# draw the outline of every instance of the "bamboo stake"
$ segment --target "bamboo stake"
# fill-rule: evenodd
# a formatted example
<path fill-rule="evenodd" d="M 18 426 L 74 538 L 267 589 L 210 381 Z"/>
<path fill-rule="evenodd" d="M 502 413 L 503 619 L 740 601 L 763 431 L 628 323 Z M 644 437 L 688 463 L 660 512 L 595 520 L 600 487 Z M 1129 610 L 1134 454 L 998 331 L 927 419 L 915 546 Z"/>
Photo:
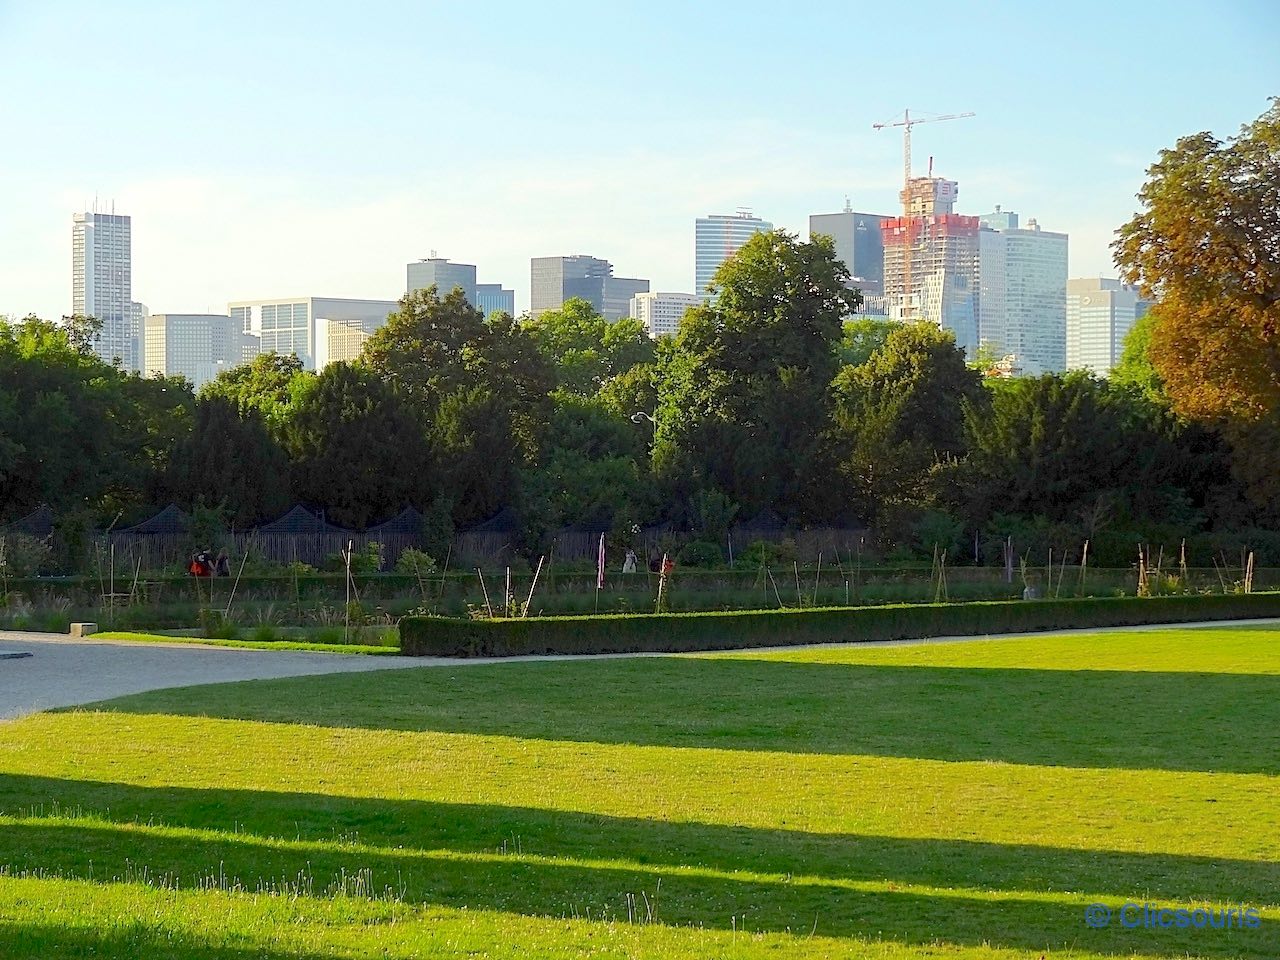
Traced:
<path fill-rule="evenodd" d="M 476 571 L 479 578 L 485 603 L 487 614 L 489 619 L 494 619 L 493 614 L 493 610 L 490 602 L 482 572 L 480 567 L 476 567 Z"/>
<path fill-rule="evenodd" d="M 543 565 L 546 556 L 542 556 L 539 560 L 527 599 L 525 603 L 521 614 L 521 618 L 527 617 L 528 611 L 531 605 L 532 598 L 534 594 Z"/>
<path fill-rule="evenodd" d="M 1079 586 L 1080 596 L 1084 595 L 1087 568 L 1088 556 L 1090 542 L 1087 538 L 1083 547 Z"/>
<path fill-rule="evenodd" d="M 773 585 L 779 609 L 784 607 L 782 600 L 781 602 L 780 594 L 776 580 L 773 576 L 771 571 L 772 570 L 766 567 L 769 579 Z"/>
<path fill-rule="evenodd" d="M 819 551 L 817 562 L 817 571 L 815 577 L 815 587 L 812 601 L 812 605 L 816 607 L 818 604 L 817 599 L 820 586 L 820 582 L 822 562 L 822 552 Z"/>
<path fill-rule="evenodd" d="M 793 566 L 795 575 L 797 594 L 797 600 L 798 606 L 803 607 L 803 602 L 798 571 L 798 561 L 793 561 Z"/>
<path fill-rule="evenodd" d="M 348 540 L 347 548 L 344 555 L 346 578 L 346 602 L 344 612 L 344 643 L 349 641 L 351 598 L 351 557 L 353 546 L 353 541 Z"/>
<path fill-rule="evenodd" d="M 242 555 L 242 562 L 233 585 L 224 614 L 224 619 L 228 619 L 234 598 L 247 560 L 248 553 L 247 550 Z"/>

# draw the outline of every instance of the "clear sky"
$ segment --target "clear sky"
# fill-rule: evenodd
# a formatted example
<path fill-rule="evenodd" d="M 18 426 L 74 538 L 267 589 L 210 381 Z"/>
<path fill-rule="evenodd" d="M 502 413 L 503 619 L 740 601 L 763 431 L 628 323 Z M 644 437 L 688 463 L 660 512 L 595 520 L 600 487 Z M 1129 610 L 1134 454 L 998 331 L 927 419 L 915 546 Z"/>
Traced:
<path fill-rule="evenodd" d="M 1132 214 L 1145 167 L 1179 136 L 1207 128 L 1225 137 L 1263 112 L 1280 87 L 1280 4 L 1273 0 L 949 3 L 726 2 L 638 3 L 226 0 L 0 0 L 0 314 L 58 316 L 70 310 L 70 216 L 98 202 L 134 217 L 134 296 L 155 312 L 224 311 L 228 300 L 298 295 L 398 298 L 406 263 L 431 253 L 480 265 L 480 280 L 516 287 L 518 307 L 528 306 L 529 257 L 587 252 L 613 261 L 617 275 L 647 277 L 660 290 L 692 291 L 694 218 L 747 206 L 780 226 L 803 231 L 810 213 L 837 211 L 847 195 L 858 210 L 893 213 L 901 177 L 901 137 L 871 127 L 902 112 L 976 112 L 977 117 L 916 128 L 915 166 L 960 181 L 960 213 L 981 214 L 998 204 L 1070 235 L 1071 275 L 1114 275 L 1107 246 L 1112 231 Z"/>

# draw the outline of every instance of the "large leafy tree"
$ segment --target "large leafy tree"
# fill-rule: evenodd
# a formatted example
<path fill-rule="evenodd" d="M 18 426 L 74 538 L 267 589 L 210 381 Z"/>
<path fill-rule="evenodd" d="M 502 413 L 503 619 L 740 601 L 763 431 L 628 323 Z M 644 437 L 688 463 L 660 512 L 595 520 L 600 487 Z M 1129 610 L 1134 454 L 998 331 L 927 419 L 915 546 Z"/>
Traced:
<path fill-rule="evenodd" d="M 294 402 L 286 428 L 287 446 L 293 461 L 294 488 L 302 499 L 326 509 L 330 520 L 359 528 L 390 516 L 412 503 L 425 504 L 432 499 L 427 467 L 429 456 L 419 425 L 402 397 L 373 372 L 360 366 L 341 362 L 329 365 L 309 383 Z"/>
<path fill-rule="evenodd" d="M 179 380 L 144 380 L 98 360 L 91 352 L 91 340 L 76 338 L 68 327 L 29 317 L 19 323 L 0 325 L 0 516 L 16 517 L 45 502 L 59 511 L 75 510 L 114 516 L 116 512 L 153 500 L 158 495 L 160 474 L 176 441 L 188 430 L 193 399 L 188 387 Z"/>
<path fill-rule="evenodd" d="M 1143 210 L 1121 229 L 1114 247 L 1116 259 L 1128 279 L 1159 300 L 1149 350 L 1175 408 L 1186 415 L 1211 420 L 1259 421 L 1280 407 L 1280 102 L 1278 98 L 1264 115 L 1225 143 L 1206 131 L 1180 139 L 1174 148 L 1162 151 L 1139 195 Z"/>
<path fill-rule="evenodd" d="M 255 357 L 251 362 L 221 373 L 201 389 L 202 397 L 217 397 L 230 401 L 241 411 L 255 410 L 275 437 L 282 437 L 292 404 L 305 389 L 314 374 L 304 370 L 303 362 L 297 356 L 270 352 Z"/>
<path fill-rule="evenodd" d="M 508 316 L 499 312 L 484 318 L 457 289 L 441 299 L 432 287 L 408 294 L 366 345 L 360 361 L 410 404 L 422 435 L 429 441 L 433 461 L 441 466 L 442 493 L 455 504 L 455 520 L 462 524 L 486 517 L 516 498 L 518 470 L 536 461 L 550 412 L 549 395 L 553 387 L 553 370 L 537 349 L 534 339 Z"/>
<path fill-rule="evenodd" d="M 718 489 L 749 513 L 768 507 L 796 520 L 809 519 L 824 509 L 815 492 L 830 488 L 824 441 L 831 414 L 830 384 L 837 367 L 836 349 L 845 316 L 857 308 L 860 296 L 846 286 L 848 274 L 827 237 L 806 241 L 780 230 L 757 234 L 720 268 L 712 284 L 713 301 L 687 312 L 671 350 L 660 352 L 658 429 L 654 460 L 673 503 L 687 503 L 698 489 Z"/>
<path fill-rule="evenodd" d="M 199 506 L 221 508 L 231 525 L 243 528 L 277 515 L 289 506 L 289 463 L 285 452 L 270 434 L 259 411 L 251 406 L 242 410 L 229 400 L 219 396 L 204 396 L 198 402 L 193 430 L 174 450 L 167 477 L 172 499 L 189 510 Z"/>
<path fill-rule="evenodd" d="M 523 322 L 523 327 L 532 337 L 539 351 L 554 368 L 558 387 L 583 395 L 593 394 L 607 380 L 654 359 L 654 345 L 639 321 L 627 318 L 612 322 L 600 315 L 587 300 L 574 298 L 565 302 L 560 309 L 547 311 Z"/>
<path fill-rule="evenodd" d="M 1182 522 L 1184 531 L 1192 525 L 1197 504 L 1203 504 L 1206 488 L 1221 465 L 1214 443 L 1197 428 L 1185 428 L 1155 405 L 1135 397 L 1131 391 L 1079 373 L 989 381 L 992 401 L 986 409 L 971 408 L 968 423 L 970 453 L 963 466 L 965 513 L 976 526 L 998 513 L 1036 516 L 1080 525 L 1086 535 L 1112 521 Z"/>
<path fill-rule="evenodd" d="M 930 485 L 934 466 L 943 461 L 960 455 L 966 450 L 965 406 L 979 405 L 984 398 L 980 374 L 967 366 L 963 350 L 957 346 L 953 335 L 928 322 L 896 326 L 862 365 L 844 367 L 834 381 L 837 400 L 837 436 L 842 454 L 842 470 L 855 489 L 861 512 L 891 536 L 916 512 L 929 505 L 935 494 Z"/>

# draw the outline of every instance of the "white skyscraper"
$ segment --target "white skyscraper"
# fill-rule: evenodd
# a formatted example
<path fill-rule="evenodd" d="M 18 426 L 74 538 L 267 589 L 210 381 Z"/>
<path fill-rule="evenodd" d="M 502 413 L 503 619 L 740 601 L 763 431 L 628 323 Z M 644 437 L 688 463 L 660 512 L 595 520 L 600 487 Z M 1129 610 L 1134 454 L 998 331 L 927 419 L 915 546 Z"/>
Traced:
<path fill-rule="evenodd" d="M 106 363 L 118 361 L 127 371 L 140 368 L 140 317 L 132 300 L 131 277 L 131 221 L 129 216 L 92 212 L 73 214 L 73 292 L 72 314 L 97 318 L 103 326 L 94 350 Z"/>
<path fill-rule="evenodd" d="M 648 335 L 653 338 L 675 334 L 685 311 L 702 303 L 702 298 L 691 294 L 679 293 L 650 292 L 635 294 L 630 303 L 630 316 L 641 321 Z"/>
<path fill-rule="evenodd" d="M 753 216 L 749 210 L 741 210 L 733 215 L 711 215 L 696 220 L 695 233 L 695 293 L 705 301 L 710 298 L 707 289 L 719 267 L 739 250 L 755 234 L 772 230 L 773 224 Z"/>
<path fill-rule="evenodd" d="M 1041 230 L 1035 220 L 1029 220 L 1026 228 L 1019 228 L 1017 213 L 998 210 L 980 218 L 978 321 L 978 337 L 1002 356 L 1013 355 L 1020 370 L 1029 375 L 1063 371 L 1066 367 L 1066 294 L 1068 262 L 1068 235 Z"/>
<path fill-rule="evenodd" d="M 1141 298 L 1137 288 L 1114 279 L 1083 278 L 1066 281 L 1066 369 L 1087 369 L 1100 376 L 1107 376 L 1123 353 L 1125 339 L 1136 321 L 1145 314 L 1149 304 Z"/>

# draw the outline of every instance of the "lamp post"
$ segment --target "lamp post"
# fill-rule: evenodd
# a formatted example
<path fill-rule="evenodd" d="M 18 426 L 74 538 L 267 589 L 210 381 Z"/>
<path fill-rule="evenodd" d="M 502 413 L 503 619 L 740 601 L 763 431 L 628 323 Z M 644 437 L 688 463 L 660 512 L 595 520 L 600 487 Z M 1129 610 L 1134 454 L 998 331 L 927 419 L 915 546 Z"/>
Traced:
<path fill-rule="evenodd" d="M 638 411 L 631 415 L 630 420 L 634 423 L 639 424 L 645 421 L 649 422 L 653 425 L 654 443 L 656 446 L 656 435 L 658 426 L 658 422 L 655 416 L 646 412 Z"/>

